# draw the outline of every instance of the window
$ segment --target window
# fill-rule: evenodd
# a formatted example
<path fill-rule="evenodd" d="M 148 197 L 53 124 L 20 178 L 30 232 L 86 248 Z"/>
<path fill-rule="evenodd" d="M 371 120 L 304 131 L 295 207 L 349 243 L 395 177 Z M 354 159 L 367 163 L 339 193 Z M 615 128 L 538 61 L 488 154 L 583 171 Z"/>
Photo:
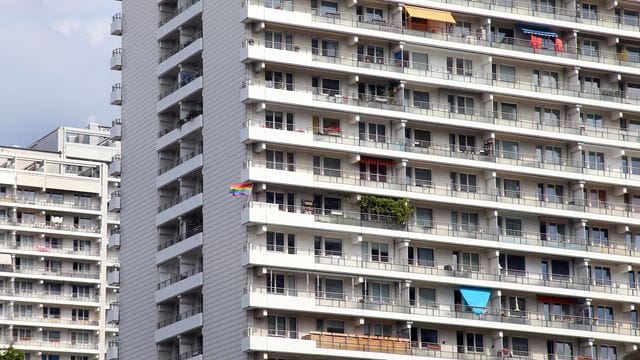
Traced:
<path fill-rule="evenodd" d="M 89 263 L 73 262 L 73 270 L 79 272 L 89 272 L 90 270 L 90 265 Z"/>
<path fill-rule="evenodd" d="M 89 319 L 89 310 L 85 309 L 72 309 L 72 320 L 75 321 L 88 321 Z"/>
<path fill-rule="evenodd" d="M 537 161 L 550 164 L 556 164 L 558 165 L 562 163 L 562 148 L 554 146 L 550 146 L 536 145 L 536 157 Z"/>
<path fill-rule="evenodd" d="M 547 108 L 535 107 L 534 111 L 535 117 L 541 124 L 545 125 L 556 126 L 560 126 L 560 109 Z"/>
<path fill-rule="evenodd" d="M 589 169 L 604 170 L 604 152 L 584 151 L 583 154 L 585 167 Z"/>
<path fill-rule="evenodd" d="M 318 210 L 315 210 L 325 215 L 343 216 L 342 211 L 342 199 L 334 197 L 319 195 L 314 195 L 314 208 Z"/>
<path fill-rule="evenodd" d="M 592 347 L 592 352 L 595 358 L 602 360 L 617 360 L 617 350 L 615 346 L 606 345 L 600 344 L 599 346 L 594 344 Z"/>
<path fill-rule="evenodd" d="M 285 170 L 285 153 L 286 155 L 286 171 L 295 171 L 295 154 L 290 152 L 275 151 L 271 150 L 266 150 L 266 168 L 268 169 Z"/>
<path fill-rule="evenodd" d="M 516 70 L 515 66 L 498 64 L 492 64 L 495 79 L 501 81 L 514 83 L 516 80 Z"/>
<path fill-rule="evenodd" d="M 473 333 L 466 333 L 459 331 L 457 333 L 457 340 L 458 352 L 462 353 L 467 352 L 484 352 L 484 347 L 483 334 Z"/>
<path fill-rule="evenodd" d="M 88 344 L 90 341 L 90 334 L 87 332 L 71 332 L 71 343 L 74 344 Z"/>
<path fill-rule="evenodd" d="M 554 89 L 558 87 L 558 81 L 559 77 L 557 72 L 552 71 L 540 70 L 533 70 L 533 82 L 539 86 L 544 87 L 550 88 L 554 88 Z"/>
<path fill-rule="evenodd" d="M 587 126 L 600 128 L 604 127 L 604 125 L 603 118 L 601 114 L 593 113 L 586 113 L 582 112 L 581 111 L 580 116 L 581 123 Z"/>
<path fill-rule="evenodd" d="M 588 93 L 592 93 L 596 94 L 599 93 L 600 85 L 600 79 L 592 76 L 581 76 L 581 79 L 582 91 Z"/>
<path fill-rule="evenodd" d="M 556 355 L 558 359 L 569 359 L 573 357 L 573 344 L 570 342 L 549 340 L 547 342 L 547 353 L 553 357 L 552 355 Z"/>
<path fill-rule="evenodd" d="M 590 268 L 590 276 L 596 285 L 602 285 L 609 286 L 612 284 L 611 275 L 611 270 L 609 267 L 597 266 L 593 266 L 592 271 Z"/>
<path fill-rule="evenodd" d="M 514 316 L 525 315 L 526 307 L 526 298 L 519 296 L 502 296 L 502 308 L 508 310 L 509 310 L 509 315 Z"/>
<path fill-rule="evenodd" d="M 477 182 L 476 175 L 472 174 L 462 173 L 450 173 L 451 184 L 453 189 L 457 191 L 468 192 L 477 192 Z"/>
<path fill-rule="evenodd" d="M 61 308 L 43 307 L 42 309 L 42 314 L 44 318 L 48 318 L 59 319 L 61 315 Z"/>
<path fill-rule="evenodd" d="M 16 191 L 16 196 L 19 200 L 27 202 L 31 201 L 35 201 L 35 191 L 31 190 L 19 188 Z"/>
<path fill-rule="evenodd" d="M 311 5 L 312 9 L 316 9 L 316 11 L 320 10 L 319 11 L 318 15 L 323 16 L 338 16 L 339 14 L 338 7 L 338 3 L 334 1 L 324 0 L 312 0 Z M 321 5 L 318 7 L 318 3 Z"/>
<path fill-rule="evenodd" d="M 30 292 L 33 288 L 33 284 L 32 282 L 22 281 L 16 281 L 14 285 L 14 291 L 17 293 L 26 293 Z"/>
<path fill-rule="evenodd" d="M 91 219 L 90 218 L 82 217 L 74 217 L 74 226 L 77 228 L 84 229 L 88 229 L 92 227 Z"/>
<path fill-rule="evenodd" d="M 456 113 L 470 115 L 474 115 L 474 98 L 465 96 L 448 95 L 448 101 L 451 112 Z"/>
<path fill-rule="evenodd" d="M 512 337 L 511 340 L 512 344 L 511 349 L 514 356 L 521 356 L 525 357 L 529 356 L 529 345 L 528 340 L 527 338 L 517 337 Z"/>
<path fill-rule="evenodd" d="M 622 19 L 622 23 L 626 25 L 631 25 L 638 26 L 640 22 L 639 12 L 638 11 L 628 10 L 624 9 L 626 10 L 623 10 Z M 619 15 L 619 9 L 616 9 L 616 11 Z"/>
<path fill-rule="evenodd" d="M 269 272 L 266 280 L 267 284 L 267 292 L 275 294 L 285 294 L 285 275 L 280 273 Z"/>
<path fill-rule="evenodd" d="M 292 73 L 285 73 L 280 71 L 266 70 L 265 73 L 265 86 L 269 88 L 281 89 L 289 91 L 294 91 L 294 77 Z"/>
<path fill-rule="evenodd" d="M 499 263 L 502 273 L 510 275 L 524 276 L 526 274 L 525 261 L 525 257 L 523 256 L 507 254 L 502 254 L 502 252 L 499 256 Z"/>
<path fill-rule="evenodd" d="M 270 231 L 266 233 L 267 252 L 268 251 L 285 252 L 289 254 L 295 254 L 296 250 L 295 245 L 295 234 L 287 234 L 276 232 L 272 232 Z M 287 239 L 287 243 L 285 248 L 285 238 Z"/>
<path fill-rule="evenodd" d="M 437 330 L 433 329 L 428 329 L 413 327 L 411 327 L 411 335 L 410 339 L 412 344 L 417 344 L 418 347 L 423 347 L 427 348 L 431 345 L 436 346 L 438 349 L 440 345 L 438 339 L 438 335 Z"/>
<path fill-rule="evenodd" d="M 464 271 L 479 271 L 480 269 L 479 253 L 459 252 L 455 251 L 454 255 L 456 259 L 459 270 Z"/>
<path fill-rule="evenodd" d="M 610 246 L 609 239 L 608 228 L 596 227 L 592 227 L 588 233 L 592 246 Z"/>
<path fill-rule="evenodd" d="M 335 57 L 339 54 L 338 49 L 338 45 L 339 47 L 338 41 L 313 38 L 312 41 L 312 53 L 315 55 L 319 55 L 327 57 Z"/>
<path fill-rule="evenodd" d="M 581 12 L 581 17 L 585 19 L 594 20 L 598 20 L 598 6 L 595 4 L 586 3 L 582 3 Z"/>
<path fill-rule="evenodd" d="M 380 262 L 389 262 L 389 245 L 386 243 L 370 242 L 371 250 L 370 257 L 371 261 Z M 368 243 L 364 242 L 363 241 L 363 245 Z"/>
<path fill-rule="evenodd" d="M 416 225 L 421 226 L 425 228 L 432 228 L 433 226 L 433 213 L 432 209 L 419 207 L 416 207 Z"/>
<path fill-rule="evenodd" d="M 387 324 L 364 324 L 363 331 L 364 335 L 371 336 L 381 336 L 390 337 L 392 333 L 392 326 Z"/>
<path fill-rule="evenodd" d="M 48 283 L 48 282 L 43 284 L 43 292 L 47 295 L 57 295 L 61 294 L 62 290 L 62 284 L 56 283 Z"/>
<path fill-rule="evenodd" d="M 390 285 L 386 283 L 374 282 L 365 282 L 364 289 L 363 287 L 365 298 L 366 296 L 367 301 L 377 303 L 388 303 L 390 300 Z"/>
<path fill-rule="evenodd" d="M 431 132 L 427 130 L 413 129 L 409 128 L 405 128 L 405 138 L 408 146 L 411 146 L 421 148 L 428 148 L 431 144 Z"/>
<path fill-rule="evenodd" d="M 270 336 L 287 337 L 295 340 L 298 336 L 298 323 L 296 318 L 288 316 L 282 315 L 268 315 L 267 318 L 267 325 L 269 337 Z"/>
<path fill-rule="evenodd" d="M 449 74 L 469 76 L 473 76 L 473 69 L 472 60 L 459 58 L 447 57 L 447 70 Z"/>
<path fill-rule="evenodd" d="M 80 194 L 75 194 L 74 197 L 74 204 L 77 206 L 81 206 L 86 207 L 90 205 L 92 201 L 92 199 L 90 195 Z"/>
<path fill-rule="evenodd" d="M 436 305 L 436 290 L 431 288 L 415 287 L 410 287 L 410 304 L 413 306 L 423 307 Z"/>
<path fill-rule="evenodd" d="M 321 256 L 342 256 L 342 240 L 333 238 L 324 238 L 317 236 L 314 239 L 314 244 L 315 254 Z"/>
<path fill-rule="evenodd" d="M 74 285 L 73 287 L 72 285 L 72 293 L 74 298 L 80 298 L 91 297 L 92 292 L 90 287 L 86 286 L 78 286 Z"/>
<path fill-rule="evenodd" d="M 506 179 L 496 178 L 497 193 L 503 196 L 511 198 L 520 198 L 520 181 L 513 179 Z"/>
<path fill-rule="evenodd" d="M 562 321 L 565 319 L 571 319 L 573 315 L 571 311 L 571 306 L 568 304 L 544 303 L 543 306 L 543 311 L 547 320 L 556 321 Z"/>
<path fill-rule="evenodd" d="M 318 279 L 316 282 L 316 296 L 320 298 L 335 299 L 344 299 L 344 290 L 343 281 L 339 279 Z"/>
<path fill-rule="evenodd" d="M 293 35 L 286 33 L 270 31 L 265 31 L 265 48 L 271 48 L 292 51 L 293 49 Z"/>
<path fill-rule="evenodd" d="M 367 7 L 366 6 L 364 10 L 365 21 L 370 22 L 380 21 L 384 20 L 384 15 L 383 9 L 377 8 Z M 358 11 L 362 11 L 361 7 L 359 7 Z"/>
<path fill-rule="evenodd" d="M 365 45 L 359 44 L 358 47 L 358 61 L 363 61 L 367 63 L 371 63 L 384 64 L 385 61 L 384 48 L 380 46 Z"/>
<path fill-rule="evenodd" d="M 316 319 L 316 330 L 319 331 L 334 333 L 344 333 L 345 331 L 344 321 L 340 320 L 332 320 Z"/>
<path fill-rule="evenodd" d="M 337 158 L 324 157 L 318 156 L 313 157 L 314 174 L 319 175 L 335 177 L 341 177 L 341 160 Z"/>
<path fill-rule="evenodd" d="M 294 131 L 294 114 L 292 113 L 278 111 L 266 110 L 265 113 L 265 124 L 266 128 L 276 129 L 281 130 L 285 129 L 288 131 Z"/>
<path fill-rule="evenodd" d="M 61 271 L 62 269 L 62 262 L 57 260 L 45 260 L 44 263 L 44 267 L 47 271 L 51 272 L 55 272 L 57 273 Z M 85 265 L 89 265 L 87 264 L 82 264 Z M 74 269 L 75 271 L 75 266 Z"/>
<path fill-rule="evenodd" d="M 582 41 L 581 54 L 585 56 L 596 57 L 600 56 L 599 55 L 599 43 L 597 40 L 587 39 L 582 39 Z"/>
<path fill-rule="evenodd" d="M 16 235 L 16 246 L 21 247 L 33 247 L 34 245 L 34 237 L 31 235 L 23 235 L 19 234 L 21 235 Z"/>
<path fill-rule="evenodd" d="M 431 267 L 435 266 L 434 257 L 434 250 L 432 249 L 420 247 L 408 247 L 408 262 L 410 265 L 427 266 Z"/>
<path fill-rule="evenodd" d="M 73 247 L 74 251 L 79 252 L 90 252 L 91 250 L 91 241 L 89 240 L 73 240 Z"/>
<path fill-rule="evenodd" d="M 413 93 L 413 106 L 418 108 L 425 109 L 429 109 L 430 96 L 428 92 L 414 90 Z"/>
<path fill-rule="evenodd" d="M 603 325 L 612 326 L 614 323 L 614 311 L 612 306 L 597 305 L 595 311 L 596 309 L 595 313 L 597 320 L 598 324 Z"/>
<path fill-rule="evenodd" d="M 454 26 L 453 30 L 454 36 L 461 37 L 466 37 L 470 35 L 471 33 L 471 24 L 470 22 L 462 21 L 457 21 Z"/>
<path fill-rule="evenodd" d="M 64 203 L 64 195 L 61 193 L 57 193 L 47 192 L 47 201 L 56 204 L 60 204 Z"/>
<path fill-rule="evenodd" d="M 479 216 L 475 213 L 462 212 L 458 212 L 452 211 L 451 216 L 452 228 L 459 231 L 474 232 L 478 231 L 479 220 Z"/>
<path fill-rule="evenodd" d="M 424 53 L 412 52 L 412 68 L 427 71 L 429 70 L 429 58 L 428 54 Z"/>
<path fill-rule="evenodd" d="M 383 143 L 386 142 L 386 129 L 385 125 L 381 124 L 359 122 L 359 140 L 367 140 L 374 142 L 379 142 Z"/>
<path fill-rule="evenodd" d="M 32 336 L 32 331 L 31 329 L 23 328 L 14 328 L 13 330 L 13 334 L 14 340 L 31 340 Z"/>
<path fill-rule="evenodd" d="M 15 316 L 26 317 L 30 317 L 34 314 L 33 313 L 32 305 L 25 305 L 22 304 L 18 305 L 14 305 L 14 314 Z"/>
<path fill-rule="evenodd" d="M 414 170 L 415 174 L 415 185 L 417 186 L 430 187 L 432 186 L 432 173 L 430 169 L 415 168 Z"/>
<path fill-rule="evenodd" d="M 364 163 L 360 161 L 360 180 L 367 180 L 377 182 L 386 182 L 387 178 L 387 166 L 382 164 Z"/>
<path fill-rule="evenodd" d="M 339 80 L 323 78 L 321 79 L 318 77 L 312 77 L 312 86 L 315 92 L 321 94 L 332 96 L 340 95 L 340 82 Z"/>
<path fill-rule="evenodd" d="M 532 10 L 537 11 L 548 13 L 554 13 L 555 11 L 555 0 L 532 0 L 531 2 Z"/>
<path fill-rule="evenodd" d="M 499 112 L 499 117 L 501 119 L 513 121 L 517 120 L 517 114 L 518 116 L 517 108 L 516 104 L 494 102 L 494 111 Z M 499 107 L 499 111 L 498 110 Z"/>

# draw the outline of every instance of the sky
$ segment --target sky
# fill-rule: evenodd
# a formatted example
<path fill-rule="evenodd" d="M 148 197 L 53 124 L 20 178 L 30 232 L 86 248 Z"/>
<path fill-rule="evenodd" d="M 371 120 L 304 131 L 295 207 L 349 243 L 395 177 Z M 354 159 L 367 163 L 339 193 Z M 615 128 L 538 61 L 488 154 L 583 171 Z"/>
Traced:
<path fill-rule="evenodd" d="M 110 124 L 112 120 L 119 117 L 119 108 L 109 104 L 111 86 L 120 81 L 120 72 L 110 70 L 111 50 L 120 47 L 121 38 L 110 35 L 111 16 L 121 11 L 121 2 L 113 0 L 0 0 L 2 7 L 0 14 L 0 75 L 2 81 L 0 88 L 0 145 L 11 146 L 26 146 L 60 125 L 85 127 L 90 120 L 103 124 Z"/>

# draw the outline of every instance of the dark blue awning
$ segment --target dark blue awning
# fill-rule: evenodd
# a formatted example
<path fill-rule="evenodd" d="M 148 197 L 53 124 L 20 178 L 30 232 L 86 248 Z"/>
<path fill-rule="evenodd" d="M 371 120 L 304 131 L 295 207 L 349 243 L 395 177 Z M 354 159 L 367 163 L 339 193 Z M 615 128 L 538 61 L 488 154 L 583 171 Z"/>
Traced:
<path fill-rule="evenodd" d="M 547 31 L 539 30 L 539 29 L 524 27 L 520 27 L 523 32 L 523 33 L 533 35 L 545 37 L 550 37 L 555 38 L 559 36 L 556 33 Z"/>

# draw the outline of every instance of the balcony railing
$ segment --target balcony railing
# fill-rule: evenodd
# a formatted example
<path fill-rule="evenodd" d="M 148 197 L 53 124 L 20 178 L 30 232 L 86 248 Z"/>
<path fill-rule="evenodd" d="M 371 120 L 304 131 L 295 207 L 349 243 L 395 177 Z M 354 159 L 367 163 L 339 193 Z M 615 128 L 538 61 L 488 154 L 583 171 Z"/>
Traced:
<path fill-rule="evenodd" d="M 202 347 L 196 347 L 191 350 L 178 355 L 171 356 L 169 360 L 186 360 L 196 356 L 201 355 L 203 354 L 203 350 Z"/>
<path fill-rule="evenodd" d="M 0 217 L 0 225 L 10 226 L 23 227 L 34 229 L 55 230 L 76 232 L 99 233 L 101 227 L 92 225 L 88 226 L 84 226 L 75 224 L 68 224 L 56 222 L 46 221 L 31 221 L 13 220 L 8 218 L 4 218 Z"/>
<path fill-rule="evenodd" d="M 243 163 L 243 168 L 255 168 L 281 171 L 308 174 L 316 181 L 331 184 L 341 184 L 409 192 L 409 198 L 414 193 L 461 198 L 545 208 L 546 209 L 574 211 L 613 216 L 625 217 L 624 223 L 627 217 L 631 217 L 640 212 L 640 206 L 618 202 L 610 202 L 566 196 L 542 196 L 538 193 L 529 193 L 522 191 L 491 188 L 484 188 L 479 186 L 461 185 L 452 186 L 451 182 L 443 183 L 426 180 L 409 179 L 405 177 L 397 177 L 389 175 L 376 175 L 372 178 L 366 173 L 303 166 L 283 163 L 248 160 Z M 450 148 L 448 144 L 439 146 Z M 429 145 L 438 147 L 437 143 Z"/>
<path fill-rule="evenodd" d="M 630 56 L 623 53 L 614 51 L 600 51 L 584 53 L 583 49 L 568 45 L 564 45 L 562 50 L 550 49 L 535 49 L 527 39 L 517 39 L 509 38 L 489 39 L 485 36 L 474 33 L 466 33 L 451 31 L 444 29 L 437 29 L 433 31 L 425 29 L 408 27 L 401 22 L 390 19 L 370 19 L 362 15 L 333 13 L 323 15 L 319 9 L 295 5 L 280 7 L 281 10 L 310 14 L 313 21 L 334 24 L 347 27 L 394 33 L 445 41 L 469 44 L 490 48 L 499 48 L 521 52 L 534 53 L 569 59 L 575 59 L 598 63 L 634 67 L 640 67 L 640 61 L 629 61 Z M 264 0 L 244 0 L 245 4 L 266 6 Z M 483 3 L 474 1 L 452 0 L 465 2 L 465 6 L 474 6 L 468 3 Z M 549 12 L 541 11 L 535 14 L 545 14 Z M 437 0 L 436 1 L 448 2 L 451 0 Z M 576 19 L 574 11 L 573 22 Z M 633 32 L 638 28 L 637 23 Z"/>
<path fill-rule="evenodd" d="M 269 211 L 303 214 L 313 217 L 314 221 L 320 223 L 343 225 L 361 228 L 382 229 L 443 237 L 471 239 L 511 243 L 515 244 L 597 252 L 630 256 L 638 256 L 640 249 L 633 244 L 590 239 L 553 233 L 540 233 L 479 226 L 440 222 L 411 218 L 407 224 L 399 224 L 394 217 L 356 212 L 341 211 L 333 211 L 310 207 L 292 206 L 250 201 L 244 205 L 245 209 L 259 209 Z"/>
<path fill-rule="evenodd" d="M 56 276 L 69 277 L 91 279 L 99 279 L 100 275 L 99 271 L 79 271 L 64 269 L 56 268 L 52 268 L 37 266 L 28 266 L 22 265 L 18 266 L 16 265 L 14 269 L 9 266 L 4 266 L 0 267 L 0 272 L 12 272 L 26 274 L 34 274 L 46 276 Z"/>
<path fill-rule="evenodd" d="M 199 187 L 180 196 L 171 201 L 166 203 L 161 206 L 158 207 L 157 212 L 159 213 L 166 210 L 187 200 L 202 193 L 203 189 L 200 185 Z"/>
<path fill-rule="evenodd" d="M 484 281 L 502 282 L 508 284 L 512 284 L 549 287 L 560 289 L 566 289 L 596 292 L 600 293 L 633 296 L 640 296 L 640 289 L 636 288 L 636 284 L 610 280 L 604 281 L 576 275 L 552 274 L 535 273 L 530 271 L 478 266 L 466 266 L 458 264 L 439 263 L 434 261 L 387 256 L 380 256 L 375 261 L 372 257 L 359 254 L 346 253 L 327 255 L 319 254 L 317 250 L 291 247 L 286 248 L 258 243 L 248 243 L 243 246 L 243 252 L 255 251 L 276 254 L 286 254 L 293 257 L 314 256 L 316 264 L 340 266 L 355 269 L 367 269 L 411 273 L 430 276 L 437 276 L 447 280 L 454 278 L 460 278 Z"/>
<path fill-rule="evenodd" d="M 200 71 L 196 71 L 181 80 L 167 90 L 161 92 L 158 99 L 161 100 L 176 91 L 197 79 L 201 77 L 202 76 L 202 72 Z"/>
<path fill-rule="evenodd" d="M 192 6 L 200 2 L 202 0 L 189 0 L 181 6 L 160 20 L 158 25 L 159 27 L 163 25 L 183 12 Z"/>
<path fill-rule="evenodd" d="M 158 246 L 158 251 L 160 251 L 175 244 L 179 243 L 186 239 L 191 237 L 197 234 L 202 233 L 202 225 L 198 225 L 200 226 L 195 227 L 184 233 L 179 235 L 172 239 L 164 242 Z"/>
<path fill-rule="evenodd" d="M 167 134 L 176 129 L 181 127 L 185 124 L 189 122 L 199 116 L 203 114 L 203 110 L 204 109 L 200 108 L 190 112 L 184 119 L 180 119 L 180 120 L 158 132 L 158 137 L 162 137 L 162 136 Z"/>
<path fill-rule="evenodd" d="M 68 201 L 59 201 L 37 196 L 27 197 L 2 193 L 4 194 L 0 194 L 0 201 L 18 203 L 21 207 L 25 207 L 25 205 L 31 205 L 72 209 L 99 210 L 100 208 L 100 203 L 92 201 L 76 201 L 72 202 Z"/>
<path fill-rule="evenodd" d="M 183 156 L 176 160 L 171 162 L 158 170 L 158 175 L 161 175 L 166 172 L 188 161 L 201 154 L 202 154 L 203 150 L 202 147 L 198 147 L 196 150 L 189 153 Z"/>
<path fill-rule="evenodd" d="M 169 51 L 159 58 L 159 63 L 161 63 L 165 60 L 169 58 L 177 53 L 181 50 L 192 44 L 194 42 L 199 39 L 203 37 L 202 31 L 197 32 L 194 36 L 187 40 L 182 42 L 181 44 Z M 199 1 L 201 0 L 196 0 Z"/>
<path fill-rule="evenodd" d="M 0 289 L 0 296 L 7 296 L 25 298 L 38 298 L 46 300 L 67 300 L 83 302 L 97 302 L 98 300 L 97 296 L 93 295 L 84 294 L 65 291 L 54 291 L 26 289 L 14 289 L 7 288 L 3 289 Z"/>
<path fill-rule="evenodd" d="M 203 269 L 202 265 L 192 269 L 174 276 L 157 284 L 157 289 L 159 290 L 170 285 L 180 281 L 188 278 L 197 274 L 202 273 Z"/>
<path fill-rule="evenodd" d="M 94 341 L 85 342 L 79 341 L 50 340 L 33 338 L 19 337 L 2 337 L 0 340 L 0 344 L 12 345 L 15 347 L 25 346 L 46 347 L 81 349 L 98 350 L 98 342 Z"/>
<path fill-rule="evenodd" d="M 159 329 L 180 321 L 202 313 L 203 310 L 201 306 L 180 314 L 174 317 L 158 322 L 157 327 Z"/>
<path fill-rule="evenodd" d="M 84 319 L 76 317 L 62 316 L 48 316 L 33 314 L 21 314 L 17 312 L 6 312 L 4 313 L 0 313 L 0 319 L 5 320 L 9 320 L 29 322 L 41 322 L 46 323 L 65 324 L 74 325 L 93 326 L 97 326 L 100 322 L 96 319 Z"/>
<path fill-rule="evenodd" d="M 71 246 L 47 246 L 43 244 L 32 244 L 20 242 L 0 241 L 0 248 L 9 249 L 17 249 L 27 251 L 32 251 L 44 253 L 50 253 L 69 254 L 78 255 L 97 256 L 100 252 L 100 248 L 83 248 Z"/>
<path fill-rule="evenodd" d="M 303 334 L 302 332 L 274 330 L 261 328 L 249 328 L 244 330 L 244 336 L 278 337 L 283 338 L 313 340 L 317 347 L 342 350 L 388 353 L 429 357 L 434 358 L 465 360 L 504 360 L 508 359 L 519 360 L 548 360 L 552 359 L 563 360 L 592 360 L 591 356 L 556 356 L 550 354 L 510 351 L 506 349 L 493 349 L 493 348 L 457 346 L 445 344 L 438 344 L 410 342 L 410 347 L 401 352 L 398 345 L 389 345 L 388 341 L 398 340 L 402 338 L 395 338 L 371 336 L 357 334 L 323 333 L 313 331 Z M 350 343 L 340 338 L 347 337 L 355 338 L 359 336 L 361 340 L 356 347 L 354 342 Z M 368 337 L 373 341 L 361 341 Z M 401 341 L 410 341 L 405 338 Z M 336 336 L 337 340 L 330 337 Z M 595 359 L 599 360 L 608 360 L 606 359 Z"/>
<path fill-rule="evenodd" d="M 298 298 L 308 298 L 315 299 L 316 306 L 366 310 L 427 316 L 438 318 L 452 318 L 476 320 L 491 322 L 506 323 L 549 328 L 551 333 L 556 331 L 551 329 L 566 329 L 636 336 L 640 336 L 640 323 L 628 321 L 612 320 L 603 320 L 568 314 L 557 315 L 549 313 L 486 307 L 482 308 L 482 313 L 478 314 L 473 312 L 471 307 L 458 304 L 431 303 L 421 304 L 407 300 L 392 298 L 383 298 L 343 293 L 320 293 L 294 289 L 284 293 L 270 292 L 270 288 L 250 286 L 245 289 L 245 293 L 271 294 L 275 297 L 284 296 Z"/>

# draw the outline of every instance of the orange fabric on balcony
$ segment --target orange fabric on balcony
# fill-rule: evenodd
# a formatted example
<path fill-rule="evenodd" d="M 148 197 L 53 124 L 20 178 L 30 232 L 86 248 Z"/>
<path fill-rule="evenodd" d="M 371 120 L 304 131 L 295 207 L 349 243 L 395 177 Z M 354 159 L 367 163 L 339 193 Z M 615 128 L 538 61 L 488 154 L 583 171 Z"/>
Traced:
<path fill-rule="evenodd" d="M 404 7 L 410 17 L 443 22 L 447 23 L 451 23 L 455 24 L 457 22 L 452 15 L 451 12 L 418 7 L 405 5 Z"/>

